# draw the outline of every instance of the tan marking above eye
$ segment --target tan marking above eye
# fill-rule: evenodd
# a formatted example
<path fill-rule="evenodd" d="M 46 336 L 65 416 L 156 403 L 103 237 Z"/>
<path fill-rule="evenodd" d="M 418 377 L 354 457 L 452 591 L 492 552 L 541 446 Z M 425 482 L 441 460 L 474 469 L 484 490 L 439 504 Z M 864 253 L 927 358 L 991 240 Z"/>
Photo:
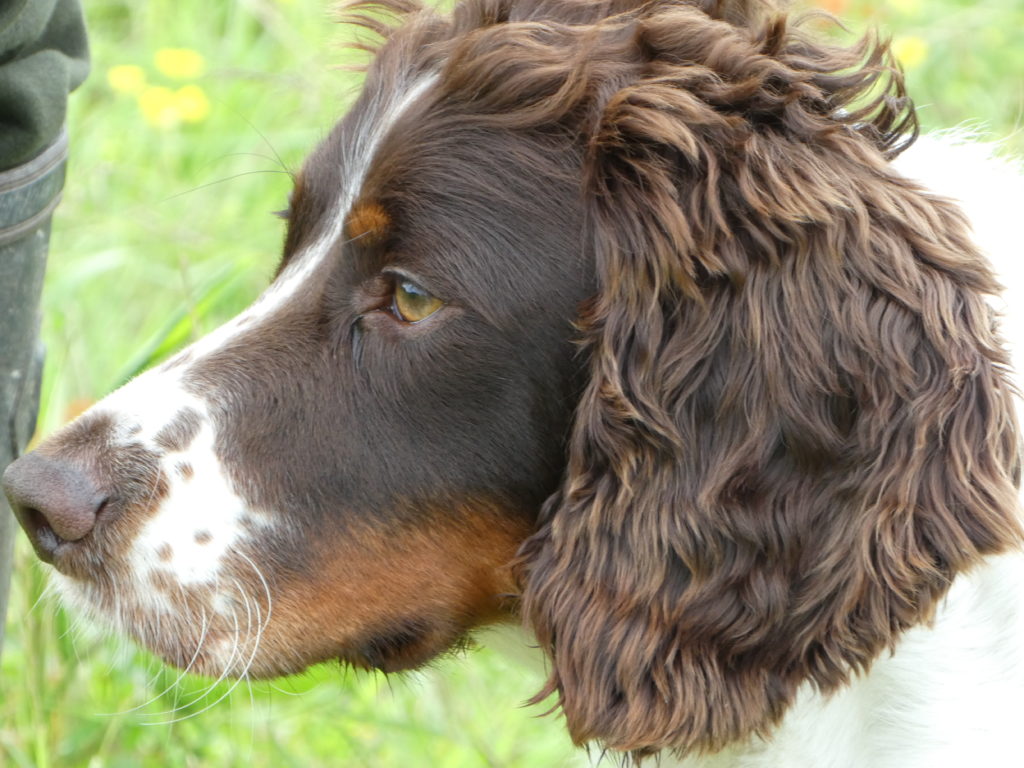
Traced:
<path fill-rule="evenodd" d="M 358 203 L 352 208 L 345 225 L 345 235 L 348 240 L 357 240 L 369 244 L 383 240 L 386 236 L 391 226 L 391 219 L 387 212 L 379 202 L 366 202 Z"/>
<path fill-rule="evenodd" d="M 436 312 L 444 305 L 443 301 L 408 279 L 398 279 L 395 284 L 393 303 L 393 312 L 400 319 L 409 323 L 415 323 L 425 319 Z"/>

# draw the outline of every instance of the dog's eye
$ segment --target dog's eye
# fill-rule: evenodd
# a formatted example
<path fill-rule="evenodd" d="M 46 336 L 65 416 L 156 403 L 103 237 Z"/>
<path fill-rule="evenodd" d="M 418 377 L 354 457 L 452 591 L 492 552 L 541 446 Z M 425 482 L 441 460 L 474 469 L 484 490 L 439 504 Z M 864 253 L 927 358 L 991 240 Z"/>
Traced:
<path fill-rule="evenodd" d="M 415 323 L 425 319 L 434 313 L 445 304 L 442 300 L 434 296 L 416 284 L 406 279 L 401 279 L 396 282 L 394 291 L 392 309 L 396 317 L 408 323 Z"/>

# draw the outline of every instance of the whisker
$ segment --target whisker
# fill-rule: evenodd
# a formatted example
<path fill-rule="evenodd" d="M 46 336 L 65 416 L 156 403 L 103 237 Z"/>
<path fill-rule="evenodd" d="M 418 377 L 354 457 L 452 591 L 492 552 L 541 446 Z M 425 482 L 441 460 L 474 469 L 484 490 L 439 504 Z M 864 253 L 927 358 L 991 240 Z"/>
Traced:
<path fill-rule="evenodd" d="M 282 171 L 287 173 L 294 178 L 294 174 L 289 168 L 268 138 L 249 118 L 239 111 L 233 110 L 261 139 L 271 152 L 276 160 Z M 258 156 L 261 156 L 255 153 L 249 153 Z"/>
<path fill-rule="evenodd" d="M 308 692 L 304 691 L 291 691 L 284 689 L 270 681 L 265 681 L 268 688 L 281 694 L 292 697 L 299 697 L 303 696 Z"/>
<path fill-rule="evenodd" d="M 53 598 L 57 590 L 52 582 L 48 580 L 44 582 L 43 587 L 36 599 L 26 613 L 26 617 L 30 616 L 40 604 Z"/>
<path fill-rule="evenodd" d="M 267 611 L 265 620 L 263 625 L 264 629 L 269 623 L 272 612 L 272 595 L 267 581 L 261 571 L 251 558 L 247 556 L 244 552 L 238 551 L 237 554 L 247 562 L 256 574 L 259 579 L 264 590 L 267 602 Z"/>
<path fill-rule="evenodd" d="M 240 630 L 237 613 L 233 610 L 231 615 L 234 625 L 234 630 L 232 649 L 223 670 L 217 678 L 206 687 L 204 691 L 190 700 L 169 710 L 150 714 L 151 717 L 158 717 L 164 715 L 174 715 L 212 695 L 218 685 L 226 679 L 235 663 L 236 657 L 239 653 L 240 646 L 239 642 Z M 172 720 L 153 721 L 143 724 L 150 725 L 167 725 L 187 719 L 192 716 L 207 711 L 209 705 L 198 711 Z M 217 701 L 222 700 L 218 697 Z"/>
<path fill-rule="evenodd" d="M 205 608 L 202 612 L 202 628 L 195 652 L 185 668 L 181 670 L 176 679 L 159 692 L 150 697 L 147 701 L 129 709 L 111 713 L 100 713 L 99 716 L 105 716 L 122 715 L 137 711 L 146 707 L 160 699 L 179 685 L 192 667 L 199 656 L 209 628 L 209 623 Z M 150 684 L 155 681 L 162 672 L 158 671 Z"/>
<path fill-rule="evenodd" d="M 210 182 L 195 186 L 187 190 L 162 198 L 160 202 L 165 203 L 178 198 L 197 191 L 231 181 L 244 176 L 260 174 L 283 174 L 291 176 L 290 172 L 282 170 L 270 169 L 265 170 L 245 171 Z"/>
<path fill-rule="evenodd" d="M 171 724 L 201 715 L 214 707 L 229 696 L 241 682 L 242 678 L 238 677 L 228 689 L 215 700 L 197 711 L 176 719 L 165 721 L 165 724 Z M 248 615 L 247 628 L 251 626 L 252 613 L 249 600 L 236 580 L 235 585 L 246 607 Z M 235 651 L 240 649 L 236 636 L 236 644 L 232 652 L 232 656 L 217 683 L 221 682 L 230 671 L 235 662 Z M 248 669 L 247 665 L 242 674 L 246 673 Z"/>

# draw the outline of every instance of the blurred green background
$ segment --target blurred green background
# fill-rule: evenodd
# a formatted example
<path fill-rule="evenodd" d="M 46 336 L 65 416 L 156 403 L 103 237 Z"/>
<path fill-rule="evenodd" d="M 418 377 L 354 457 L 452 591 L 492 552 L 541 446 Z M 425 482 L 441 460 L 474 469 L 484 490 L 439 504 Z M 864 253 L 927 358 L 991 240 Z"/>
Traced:
<path fill-rule="evenodd" d="M 94 52 L 93 75 L 71 102 L 72 157 L 64 202 L 56 218 L 44 303 L 47 362 L 39 431 L 52 430 L 151 361 L 212 329 L 251 302 L 272 275 L 284 230 L 270 212 L 284 207 L 292 170 L 327 131 L 352 97 L 359 78 L 343 72 L 345 31 L 328 21 L 327 0 L 85 0 Z M 540 719 L 542 708 L 520 706 L 541 684 L 540 674 L 487 648 L 442 661 L 426 671 L 396 678 L 347 673 L 327 665 L 289 680 L 241 685 L 217 703 L 229 686 L 196 679 L 182 680 L 146 654 L 74 622 L 44 592 L 45 575 L 22 539 L 18 550 L 5 653 L 0 662 L 0 766 L 289 766 L 472 767 L 546 768 L 569 765 L 576 759 L 556 715 Z M 1024 47 L 1015 39 L 1024 27 L 1022 0 L 823 0 L 816 4 L 841 15 L 854 33 L 875 24 L 892 35 L 926 128 L 967 124 L 1003 141 L 1007 151 L 1024 153 Z"/>

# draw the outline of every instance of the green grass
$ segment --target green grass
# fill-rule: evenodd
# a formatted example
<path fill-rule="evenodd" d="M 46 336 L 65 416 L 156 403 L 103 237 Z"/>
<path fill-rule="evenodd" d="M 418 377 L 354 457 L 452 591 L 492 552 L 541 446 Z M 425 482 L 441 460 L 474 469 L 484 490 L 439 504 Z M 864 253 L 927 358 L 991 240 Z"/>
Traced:
<path fill-rule="evenodd" d="M 326 21 L 325 0 L 148 0 L 87 0 L 94 53 L 94 75 L 71 102 L 72 159 L 65 199 L 56 221 L 44 302 L 44 334 L 49 352 L 40 425 L 45 434 L 152 359 L 207 332 L 248 304 L 269 280 L 284 232 L 270 212 L 283 207 L 293 170 L 343 111 L 358 81 L 336 69 L 342 32 Z M 43 592 L 44 575 L 21 541 L 19 545 L 4 657 L 0 661 L 0 766 L 327 766 L 552 768 L 570 763 L 572 750 L 556 716 L 538 719 L 541 709 L 518 706 L 540 686 L 540 676 L 491 651 L 474 651 L 402 679 L 344 673 L 328 665 L 287 681 L 242 686 L 200 715 L 229 688 L 223 684 L 203 696 L 209 681 L 183 680 L 146 654 L 77 626 Z M 852 2 L 852 28 L 863 29 L 867 13 L 895 34 L 927 41 L 926 56 L 909 67 L 910 86 L 927 127 L 951 126 L 972 118 L 983 121 L 1013 149 L 1023 152 L 1024 50 L 1013 38 L 1024 25 L 1024 6 L 1015 0 L 980 4 L 957 0 L 902 0 L 888 3 Z M 140 65 L 151 83 L 176 88 L 194 82 L 210 99 L 209 115 L 199 123 L 161 130 L 146 122 L 134 97 L 110 88 L 106 71 L 116 65 Z M 153 64 L 153 52 L 166 47 L 194 48 L 207 59 L 205 75 L 179 82 L 159 74 Z M 188 714 L 196 715 L 173 724 L 158 724 Z"/>

